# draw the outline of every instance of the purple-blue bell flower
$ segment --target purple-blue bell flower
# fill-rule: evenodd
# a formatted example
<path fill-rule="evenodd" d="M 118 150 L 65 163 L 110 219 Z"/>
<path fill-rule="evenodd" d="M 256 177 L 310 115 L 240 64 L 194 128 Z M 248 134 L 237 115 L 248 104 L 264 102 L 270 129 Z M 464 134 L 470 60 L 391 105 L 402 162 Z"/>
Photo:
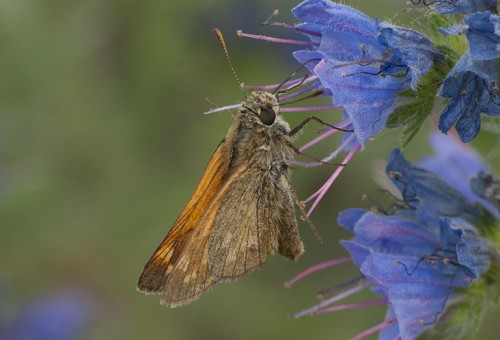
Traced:
<path fill-rule="evenodd" d="M 440 28 L 439 30 L 442 34 L 449 35 L 460 35 L 465 33 L 469 42 L 471 58 L 475 60 L 483 60 L 481 61 L 496 59 L 500 57 L 500 51 L 498 47 L 500 44 L 500 17 L 489 12 L 481 12 L 479 13 L 475 13 L 465 17 L 464 20 L 465 24 L 454 25 L 444 29 Z"/>
<path fill-rule="evenodd" d="M 394 103 L 397 93 L 410 87 L 416 90 L 418 80 L 428 71 L 434 59 L 440 56 L 428 39 L 413 31 L 383 22 L 376 22 L 360 12 L 350 7 L 324 0 L 305 0 L 291 11 L 302 23 L 296 27 L 318 45 L 316 49 L 296 51 L 293 55 L 301 64 L 316 58 L 322 60 L 306 65 L 317 76 L 323 87 L 331 92 L 335 107 L 342 107 L 344 111 L 344 118 L 352 123 L 357 143 L 362 146 L 370 139 L 375 137 L 385 125 L 387 119 L 394 109 Z"/>
<path fill-rule="evenodd" d="M 449 98 L 450 102 L 441 115 L 439 121 L 439 128 L 443 133 L 447 133 L 451 128 L 454 125 L 462 142 L 469 142 L 476 137 L 480 130 L 480 114 L 483 113 L 490 116 L 500 116 L 500 98 L 497 87 L 498 67 L 498 60 L 479 61 L 472 59 L 470 53 L 466 52 L 461 58 L 447 76 L 439 93 L 440 97 Z"/>
<path fill-rule="evenodd" d="M 393 111 L 395 106 L 394 102 L 396 94 L 409 86 L 401 78 L 377 76 L 378 68 L 371 65 L 346 65 L 346 62 L 327 59 L 317 64 L 313 71 L 319 78 L 323 87 L 329 90 L 332 94 L 335 107 L 343 107 L 343 118 L 350 122 L 354 131 L 357 142 L 362 145 L 375 136 L 384 128 L 386 120 Z M 301 63 L 305 55 L 306 59 L 311 55 L 303 50 L 293 54 Z"/>
<path fill-rule="evenodd" d="M 493 13 L 497 13 L 498 0 L 444 0 L 442 1 L 434 1 L 433 5 L 437 13 L 442 14 L 468 14 L 485 11 L 489 11 Z"/>
<path fill-rule="evenodd" d="M 456 265 L 460 266 L 469 279 L 477 279 L 484 275 L 489 268 L 491 260 L 491 256 L 492 252 L 489 244 L 485 239 L 478 237 L 477 232 L 475 227 L 464 220 L 460 218 L 456 219 L 445 218 L 441 218 L 440 221 L 441 232 L 440 237 L 443 244 L 441 251 L 443 254 L 443 258 L 447 258 L 448 254 L 452 254 L 456 253 Z"/>
<path fill-rule="evenodd" d="M 338 219 L 338 224 L 355 235 L 352 241 L 359 245 L 370 248 L 370 251 L 399 254 L 406 252 L 412 256 L 419 258 L 432 252 L 439 246 L 439 241 L 436 235 L 436 231 L 428 228 L 423 228 L 419 222 L 397 216 L 382 216 L 360 209 L 353 208 L 340 213 Z M 407 248 L 410 243 L 413 248 Z"/>
<path fill-rule="evenodd" d="M 339 213 L 338 224 L 355 235 L 352 240 L 340 242 L 349 252 L 354 263 L 365 277 L 374 285 L 372 289 L 381 295 L 383 300 L 387 300 L 390 306 L 385 321 L 392 324 L 380 331 L 380 339 L 393 339 L 399 336 L 404 339 L 414 339 L 440 318 L 447 309 L 447 303 L 456 288 L 464 288 L 483 276 L 490 266 L 492 251 L 488 242 L 478 236 L 475 227 L 465 220 L 476 220 L 478 212 L 459 191 L 455 190 L 438 175 L 414 165 L 404 159 L 399 150 L 395 149 L 391 154 L 387 168 L 387 172 L 400 191 L 409 207 L 397 210 L 393 216 L 381 215 L 355 208 Z"/>
<path fill-rule="evenodd" d="M 466 33 L 469 42 L 471 55 L 473 59 L 480 60 L 488 60 L 500 58 L 500 52 L 499 48 L 500 42 L 500 17 L 489 12 L 483 12 L 481 13 L 475 13 L 464 18 L 464 22 L 468 25 L 468 29 Z"/>
<path fill-rule="evenodd" d="M 377 40 L 384 46 L 390 49 L 392 54 L 389 60 L 385 62 L 382 68 L 385 74 L 392 74 L 400 72 L 402 67 L 408 68 L 410 79 L 411 77 L 411 88 L 416 92 L 418 82 L 422 76 L 426 74 L 430 69 L 434 60 L 441 59 L 443 57 L 435 48 L 431 41 L 424 36 L 410 29 L 395 26 L 387 22 L 377 22 Z"/>
<path fill-rule="evenodd" d="M 376 40 L 377 31 L 373 20 L 361 12 L 351 7 L 325 0 L 306 0 L 291 10 L 292 12 L 299 21 L 303 22 L 296 27 L 316 34 L 305 34 L 310 40 L 320 44 L 317 50 L 321 52 L 326 58 L 348 61 L 358 61 L 366 58 L 375 59 L 380 59 L 383 55 L 383 48 Z"/>
<path fill-rule="evenodd" d="M 362 274 L 373 284 L 376 291 L 388 300 L 390 308 L 386 320 L 395 318 L 395 323 L 380 334 L 380 339 L 394 339 L 394 324 L 397 325 L 398 335 L 405 339 L 412 339 L 416 337 L 437 320 L 445 310 L 446 303 L 454 289 L 466 287 L 488 269 L 490 262 L 490 250 L 487 242 L 477 236 L 473 227 L 462 220 L 440 219 L 440 231 L 401 216 L 378 216 L 371 212 L 362 213 L 360 209 L 349 209 L 339 214 L 338 223 L 355 234 L 353 240 L 340 242 L 350 253 L 354 263 L 359 267 Z"/>

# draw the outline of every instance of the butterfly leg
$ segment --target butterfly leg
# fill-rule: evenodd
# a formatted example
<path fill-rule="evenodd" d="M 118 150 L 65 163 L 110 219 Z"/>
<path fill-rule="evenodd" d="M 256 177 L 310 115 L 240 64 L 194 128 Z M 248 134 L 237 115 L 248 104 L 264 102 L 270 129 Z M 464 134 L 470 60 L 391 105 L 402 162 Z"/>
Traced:
<path fill-rule="evenodd" d="M 301 131 L 309 122 L 314 121 L 322 125 L 324 125 L 336 130 L 344 132 L 353 132 L 352 128 L 348 130 L 337 127 L 333 125 L 329 124 L 314 116 L 309 116 L 297 126 L 289 132 L 289 136 L 292 137 Z"/>

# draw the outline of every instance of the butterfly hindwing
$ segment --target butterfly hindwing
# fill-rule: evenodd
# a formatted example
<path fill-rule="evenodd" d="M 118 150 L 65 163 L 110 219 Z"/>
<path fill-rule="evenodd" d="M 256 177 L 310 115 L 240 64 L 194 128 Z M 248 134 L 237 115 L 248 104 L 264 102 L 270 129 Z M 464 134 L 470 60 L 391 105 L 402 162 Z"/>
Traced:
<path fill-rule="evenodd" d="M 264 170 L 258 166 L 252 166 L 242 176 L 236 179 L 227 193 L 215 219 L 209 239 L 208 262 L 211 274 L 218 279 L 233 279 L 261 266 L 266 262 L 269 254 L 276 251 L 288 258 L 295 259 L 303 253 L 303 247 L 298 234 L 297 223 L 295 218 L 293 201 L 287 186 L 286 173 L 280 173 Z M 243 185 L 238 182 L 249 183 L 252 185 Z M 278 179 L 274 178 L 275 174 L 280 177 Z"/>

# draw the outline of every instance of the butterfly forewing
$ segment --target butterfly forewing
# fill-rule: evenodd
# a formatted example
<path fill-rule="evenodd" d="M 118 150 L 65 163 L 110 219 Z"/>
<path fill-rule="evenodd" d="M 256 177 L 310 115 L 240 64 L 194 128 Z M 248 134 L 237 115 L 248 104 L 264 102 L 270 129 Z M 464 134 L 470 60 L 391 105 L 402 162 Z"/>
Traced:
<path fill-rule="evenodd" d="M 141 291 L 147 293 L 159 293 L 163 292 L 168 276 L 172 271 L 180 255 L 191 236 L 192 232 L 204 214 L 204 209 L 209 203 L 222 184 L 228 168 L 230 161 L 231 148 L 227 140 L 223 140 L 219 145 L 209 162 L 195 191 L 188 203 L 176 221 L 168 234 L 154 253 L 146 265 L 139 279 L 137 287 Z"/>

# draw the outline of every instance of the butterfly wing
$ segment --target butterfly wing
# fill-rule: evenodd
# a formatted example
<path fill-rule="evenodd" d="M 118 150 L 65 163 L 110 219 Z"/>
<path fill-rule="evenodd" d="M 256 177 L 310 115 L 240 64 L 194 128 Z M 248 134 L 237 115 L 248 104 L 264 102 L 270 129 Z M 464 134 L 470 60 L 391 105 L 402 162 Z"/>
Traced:
<path fill-rule="evenodd" d="M 225 139 L 220 143 L 209 162 L 191 198 L 186 206 L 163 241 L 155 251 L 150 259 L 145 266 L 137 285 L 139 291 L 150 294 L 163 292 L 167 280 L 178 260 L 182 252 L 192 235 L 193 231 L 205 213 L 204 210 L 210 203 L 212 199 L 224 182 L 231 158 L 231 144 Z"/>
<path fill-rule="evenodd" d="M 160 303 L 173 307 L 184 305 L 197 299 L 201 294 L 209 289 L 219 279 L 212 276 L 209 270 L 209 240 L 216 218 L 219 214 L 225 203 L 225 197 L 232 194 L 236 186 L 241 185 L 240 181 L 242 177 L 246 176 L 250 162 L 246 161 L 233 170 L 224 182 L 206 209 L 205 214 L 201 217 L 186 244 L 178 260 L 165 283 Z"/>
<path fill-rule="evenodd" d="M 294 260 L 303 253 L 303 246 L 298 234 L 297 222 L 295 217 L 293 200 L 290 193 L 287 170 L 281 172 L 273 171 L 257 166 L 258 162 L 250 162 L 255 165 L 250 168 L 241 176 L 235 179 L 230 188 L 226 194 L 214 221 L 208 244 L 208 263 L 210 272 L 215 278 L 225 280 L 237 278 L 248 272 L 261 266 L 266 262 L 269 254 L 276 251 L 284 256 Z"/>

